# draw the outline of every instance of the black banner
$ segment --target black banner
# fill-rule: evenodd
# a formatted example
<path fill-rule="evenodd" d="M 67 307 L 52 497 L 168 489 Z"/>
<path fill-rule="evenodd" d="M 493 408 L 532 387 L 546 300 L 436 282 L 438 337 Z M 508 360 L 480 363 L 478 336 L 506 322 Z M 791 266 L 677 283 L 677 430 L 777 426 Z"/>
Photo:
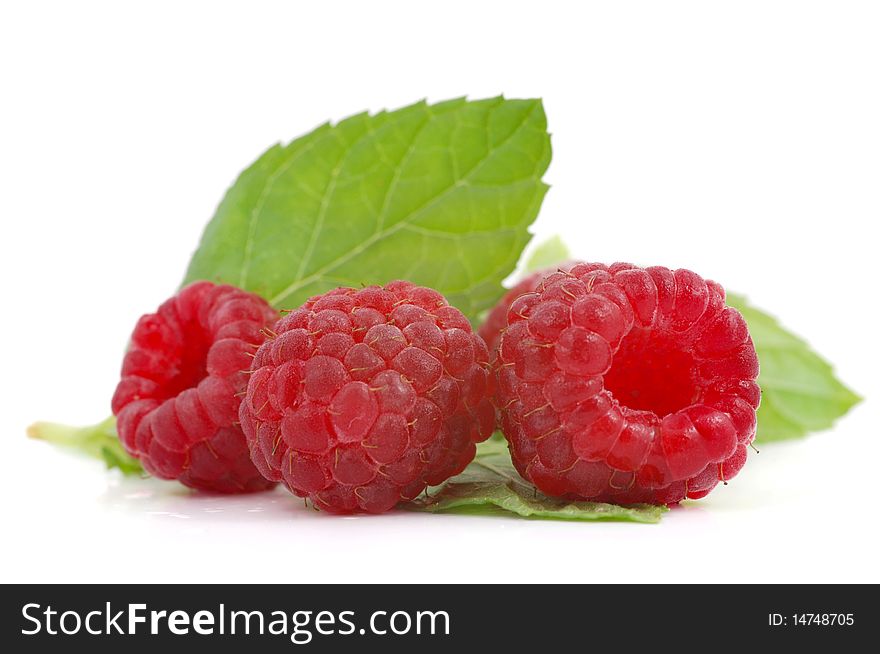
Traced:
<path fill-rule="evenodd" d="M 247 647 L 262 652 L 305 650 L 319 652 L 367 646 L 388 651 L 447 651 L 451 647 L 509 649 L 519 651 L 561 645 L 585 648 L 618 642 L 622 652 L 637 646 L 715 650 L 736 646 L 761 648 L 809 643 L 812 647 L 855 645 L 877 630 L 877 603 L 872 586 L 575 585 L 567 586 L 531 585 L 280 585 L 268 586 L 246 585 L 3 585 L 1 642 L 22 647 L 37 646 L 39 652 L 72 647 L 88 647 L 90 652 L 114 652 L 131 645 L 161 647 L 163 652 L 192 652 L 194 647 L 210 647 L 212 651 L 232 651 Z"/>

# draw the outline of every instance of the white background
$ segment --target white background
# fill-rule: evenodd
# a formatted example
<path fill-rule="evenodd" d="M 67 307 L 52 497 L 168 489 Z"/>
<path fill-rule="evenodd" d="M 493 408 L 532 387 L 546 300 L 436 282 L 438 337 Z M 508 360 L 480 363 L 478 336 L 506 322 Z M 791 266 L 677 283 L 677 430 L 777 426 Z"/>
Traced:
<path fill-rule="evenodd" d="M 237 3 L 4 3 L 0 16 L 0 260 L 4 305 L 0 327 L 2 353 L 2 532 L 0 581 L 712 581 L 880 581 L 877 552 L 878 373 L 877 220 L 880 207 L 880 19 L 876 4 L 848 2 L 446 2 L 438 3 Z M 499 95 L 544 98 L 554 145 L 549 192 L 535 230 L 541 236 L 562 232 L 580 257 L 693 268 L 773 311 L 836 364 L 840 377 L 867 399 L 834 429 L 799 442 L 763 447 L 734 482 L 701 501 L 670 512 L 660 525 L 570 523 L 395 513 L 380 517 L 334 518 L 312 512 L 285 492 L 230 499 L 194 495 L 173 483 L 128 480 L 25 437 L 25 426 L 36 419 L 88 424 L 106 416 L 127 337 L 138 315 L 154 309 L 177 286 L 206 221 L 238 172 L 268 146 L 363 109 L 395 108 L 419 99 Z"/>

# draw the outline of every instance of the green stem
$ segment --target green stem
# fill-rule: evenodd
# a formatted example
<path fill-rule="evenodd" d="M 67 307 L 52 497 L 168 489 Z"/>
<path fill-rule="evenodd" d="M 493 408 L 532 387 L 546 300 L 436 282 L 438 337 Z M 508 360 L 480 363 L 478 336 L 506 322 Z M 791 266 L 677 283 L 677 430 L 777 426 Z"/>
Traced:
<path fill-rule="evenodd" d="M 63 448 L 76 451 L 93 458 L 103 460 L 109 469 L 117 468 L 127 475 L 144 475 L 143 469 L 139 462 L 125 451 L 117 437 L 115 418 L 110 417 L 94 425 L 83 427 L 76 427 L 57 423 L 39 422 L 32 424 L 27 430 L 28 436 L 38 440 L 42 440 Z"/>

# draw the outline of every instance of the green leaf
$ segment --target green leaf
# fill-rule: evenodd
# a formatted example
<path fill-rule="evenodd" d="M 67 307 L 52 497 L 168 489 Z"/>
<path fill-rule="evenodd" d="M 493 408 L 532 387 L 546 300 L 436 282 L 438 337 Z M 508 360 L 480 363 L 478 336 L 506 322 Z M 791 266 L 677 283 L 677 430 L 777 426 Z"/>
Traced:
<path fill-rule="evenodd" d="M 646 523 L 657 523 L 667 508 L 661 506 L 643 505 L 623 506 L 592 502 L 572 502 L 549 497 L 542 494 L 520 477 L 513 466 L 504 441 L 494 438 L 479 445 L 477 456 L 465 471 L 432 491 L 427 498 L 420 498 L 408 508 L 423 511 L 461 513 L 472 515 L 502 515 L 532 518 L 587 521 L 610 520 Z"/>
<path fill-rule="evenodd" d="M 540 180 L 550 161 L 551 147 L 541 100 L 513 100 L 497 98 L 474 101 L 458 99 L 431 105 L 421 102 L 395 111 L 355 115 L 334 125 L 326 124 L 284 146 L 274 145 L 241 175 L 226 195 L 206 229 L 184 280 L 207 279 L 232 283 L 262 295 L 278 308 L 294 308 L 311 296 L 341 285 L 356 286 L 402 278 L 435 288 L 473 320 L 504 293 L 500 282 L 511 272 L 530 237 L 527 228 L 534 221 L 548 186 Z"/>
<path fill-rule="evenodd" d="M 805 341 L 783 328 L 775 318 L 751 306 L 743 297 L 729 294 L 726 301 L 741 312 L 746 320 L 757 352 L 760 365 L 759 385 L 762 391 L 762 399 L 758 414 L 757 439 L 762 442 L 804 437 L 808 432 L 830 428 L 835 420 L 846 413 L 862 399 L 837 379 L 830 364 L 810 348 Z"/>
<path fill-rule="evenodd" d="M 562 263 L 570 259 L 571 255 L 570 250 L 559 235 L 555 235 L 537 245 L 526 261 L 524 267 L 524 272 L 528 273 L 552 267 Z"/>
<path fill-rule="evenodd" d="M 27 431 L 29 437 L 45 441 L 69 449 L 77 451 L 84 455 L 103 460 L 109 469 L 118 468 L 124 475 L 145 475 L 144 471 L 139 461 L 126 453 L 117 437 L 115 418 L 111 417 L 95 425 L 84 427 L 73 427 L 56 423 L 38 422 L 30 426 Z"/>

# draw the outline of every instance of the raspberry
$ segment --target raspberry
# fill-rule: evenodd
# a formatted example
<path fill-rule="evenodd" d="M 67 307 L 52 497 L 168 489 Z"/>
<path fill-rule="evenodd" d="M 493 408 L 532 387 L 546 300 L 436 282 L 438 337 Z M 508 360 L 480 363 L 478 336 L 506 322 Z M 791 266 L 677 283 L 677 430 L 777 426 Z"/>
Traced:
<path fill-rule="evenodd" d="M 176 479 L 193 489 L 229 493 L 258 491 L 271 487 L 250 460 L 244 435 L 238 423 L 238 406 L 247 383 L 247 374 L 255 349 L 263 340 L 262 328 L 278 319 L 277 313 L 259 297 L 235 287 L 204 282 L 195 282 L 161 305 L 156 313 L 142 316 L 136 325 L 112 402 L 119 437 L 126 450 L 141 461 L 148 472 L 163 479 Z"/>
<path fill-rule="evenodd" d="M 475 455 L 475 443 L 490 437 L 495 421 L 487 348 L 481 338 L 473 333 L 466 318 L 436 291 L 398 280 L 383 287 L 339 288 L 312 299 L 284 317 L 273 327 L 276 335 L 258 349 L 240 416 L 254 463 L 268 479 L 283 482 L 295 495 L 311 499 L 316 507 L 335 513 L 383 512 L 462 471 Z"/>
<path fill-rule="evenodd" d="M 508 324 L 507 316 L 510 305 L 520 296 L 535 290 L 543 277 L 553 271 L 558 270 L 564 271 L 570 268 L 575 263 L 563 263 L 557 268 L 534 272 L 526 276 L 508 291 L 498 302 L 488 314 L 478 330 L 478 334 L 483 338 L 491 352 L 497 348 L 501 337 L 501 333 Z"/>
<path fill-rule="evenodd" d="M 670 504 L 707 495 L 720 481 L 727 483 L 745 464 L 747 445 L 754 439 L 760 391 L 757 385 L 758 360 L 744 320 L 738 311 L 725 305 L 723 287 L 690 271 L 617 264 L 578 264 L 521 282 L 518 297 L 505 297 L 508 323 L 501 336 L 494 368 L 497 376 L 496 402 L 514 463 L 521 475 L 549 495 L 622 503 L 644 502 Z"/>

